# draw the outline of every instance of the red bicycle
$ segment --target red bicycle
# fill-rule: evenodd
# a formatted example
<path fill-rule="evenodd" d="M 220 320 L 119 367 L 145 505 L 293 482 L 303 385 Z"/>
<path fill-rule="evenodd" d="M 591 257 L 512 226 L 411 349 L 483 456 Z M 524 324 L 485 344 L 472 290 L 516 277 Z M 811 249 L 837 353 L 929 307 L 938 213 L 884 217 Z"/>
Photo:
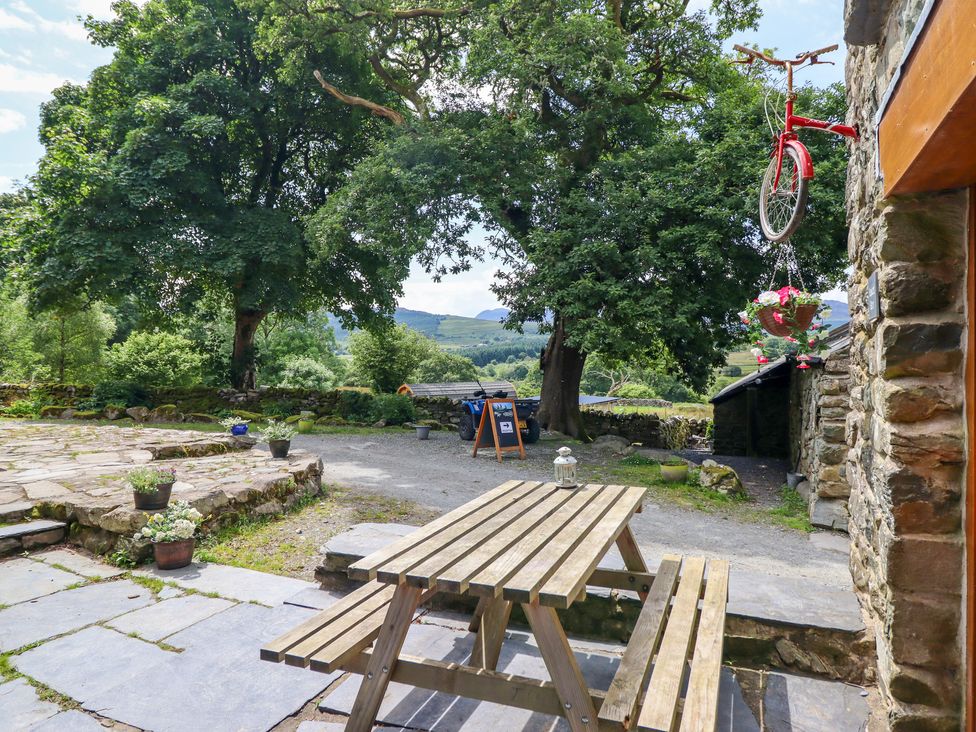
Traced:
<path fill-rule="evenodd" d="M 795 232 L 805 215 L 809 181 L 814 178 L 813 162 L 807 149 L 799 140 L 795 128 L 808 128 L 832 132 L 841 136 L 857 139 L 858 131 L 852 127 L 794 115 L 795 94 L 793 90 L 793 72 L 809 60 L 809 65 L 833 63 L 819 60 L 818 56 L 837 50 L 837 44 L 828 47 L 800 54 L 793 60 L 780 60 L 758 51 L 737 44 L 733 48 L 747 56 L 732 63 L 750 64 L 757 60 L 786 69 L 786 90 L 785 117 L 781 121 L 784 128 L 777 134 L 775 130 L 771 159 L 764 176 L 760 196 L 760 222 L 763 233 L 771 242 L 779 242 L 787 239 Z"/>

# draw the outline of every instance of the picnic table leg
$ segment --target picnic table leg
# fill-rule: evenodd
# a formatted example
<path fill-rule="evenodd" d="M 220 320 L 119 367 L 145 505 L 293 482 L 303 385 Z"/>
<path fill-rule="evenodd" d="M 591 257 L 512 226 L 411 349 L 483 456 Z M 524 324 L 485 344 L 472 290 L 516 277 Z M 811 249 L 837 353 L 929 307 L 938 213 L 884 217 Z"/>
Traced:
<path fill-rule="evenodd" d="M 479 599 L 471 620 L 468 627 L 469 632 L 475 633 L 479 630 L 482 618 L 486 608 L 491 599 L 482 595 Z"/>
<path fill-rule="evenodd" d="M 470 664 L 472 666 L 492 670 L 496 668 L 505 632 L 512 609 L 512 603 L 500 597 L 496 597 L 489 600 L 482 615 Z"/>
<path fill-rule="evenodd" d="M 628 523 L 623 529 L 616 540 L 617 547 L 623 559 L 626 568 L 633 571 L 644 573 L 648 572 L 647 566 L 631 529 Z M 648 591 L 638 591 L 639 598 L 642 602 L 646 600 L 648 595 Z"/>
<path fill-rule="evenodd" d="M 554 609 L 536 602 L 521 604 L 533 632 L 563 708 L 563 713 L 573 732 L 597 732 L 598 720 L 588 688 Z"/>
<path fill-rule="evenodd" d="M 370 732 L 373 726 L 410 624 L 421 597 L 421 589 L 404 583 L 397 586 L 385 619 L 376 641 L 346 727 L 347 732 Z"/>

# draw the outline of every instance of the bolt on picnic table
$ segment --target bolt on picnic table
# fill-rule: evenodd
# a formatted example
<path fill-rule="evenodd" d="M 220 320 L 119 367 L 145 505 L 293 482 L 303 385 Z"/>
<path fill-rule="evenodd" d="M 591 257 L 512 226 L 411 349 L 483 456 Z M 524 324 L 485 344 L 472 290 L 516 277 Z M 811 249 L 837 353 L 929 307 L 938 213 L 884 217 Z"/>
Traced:
<path fill-rule="evenodd" d="M 656 575 L 649 572 L 628 523 L 640 509 L 645 488 L 588 484 L 573 490 L 560 489 L 553 483 L 509 481 L 350 566 L 348 575 L 367 584 L 261 649 L 261 658 L 328 673 L 339 669 L 364 675 L 346 730 L 370 731 L 390 681 L 564 717 L 574 732 L 614 729 L 702 732 L 715 729 L 728 583 L 728 562 L 666 555 Z M 608 692 L 588 688 L 556 613 L 584 596 L 586 584 L 637 591 L 644 604 Z M 473 595 L 480 598 L 472 628 L 477 634 L 474 650 L 467 665 L 402 655 L 402 646 L 417 607 L 438 592 Z M 495 671 L 512 607 L 516 601 L 522 606 L 551 678 L 549 682 Z M 616 543 L 627 570 L 596 569 L 600 561 Z"/>

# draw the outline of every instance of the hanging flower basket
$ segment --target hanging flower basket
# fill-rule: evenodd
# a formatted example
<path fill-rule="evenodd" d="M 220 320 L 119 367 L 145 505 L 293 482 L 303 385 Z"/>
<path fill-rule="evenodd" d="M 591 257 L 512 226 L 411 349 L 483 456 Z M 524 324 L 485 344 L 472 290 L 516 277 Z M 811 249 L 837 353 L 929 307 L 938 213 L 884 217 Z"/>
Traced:
<path fill-rule="evenodd" d="M 808 369 L 810 359 L 823 350 L 823 340 L 828 332 L 818 323 L 814 322 L 818 316 L 829 317 L 830 311 L 824 307 L 819 297 L 790 286 L 763 292 L 748 305 L 739 315 L 740 319 L 750 330 L 750 339 L 754 345 L 752 352 L 761 366 L 769 362 L 767 335 L 783 338 L 792 345 L 790 350 L 797 361 L 799 369 Z"/>

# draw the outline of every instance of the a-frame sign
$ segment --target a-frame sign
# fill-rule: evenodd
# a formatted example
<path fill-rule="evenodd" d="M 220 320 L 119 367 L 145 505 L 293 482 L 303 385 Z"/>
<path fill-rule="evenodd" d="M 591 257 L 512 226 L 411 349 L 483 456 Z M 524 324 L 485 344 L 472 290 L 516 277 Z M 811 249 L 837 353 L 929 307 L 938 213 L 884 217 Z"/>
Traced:
<path fill-rule="evenodd" d="M 479 449 L 494 446 L 498 461 L 502 462 L 504 452 L 518 451 L 520 459 L 525 459 L 526 455 L 521 435 L 515 402 L 511 399 L 486 399 L 484 405 L 475 441 L 472 457 L 476 457 Z"/>

